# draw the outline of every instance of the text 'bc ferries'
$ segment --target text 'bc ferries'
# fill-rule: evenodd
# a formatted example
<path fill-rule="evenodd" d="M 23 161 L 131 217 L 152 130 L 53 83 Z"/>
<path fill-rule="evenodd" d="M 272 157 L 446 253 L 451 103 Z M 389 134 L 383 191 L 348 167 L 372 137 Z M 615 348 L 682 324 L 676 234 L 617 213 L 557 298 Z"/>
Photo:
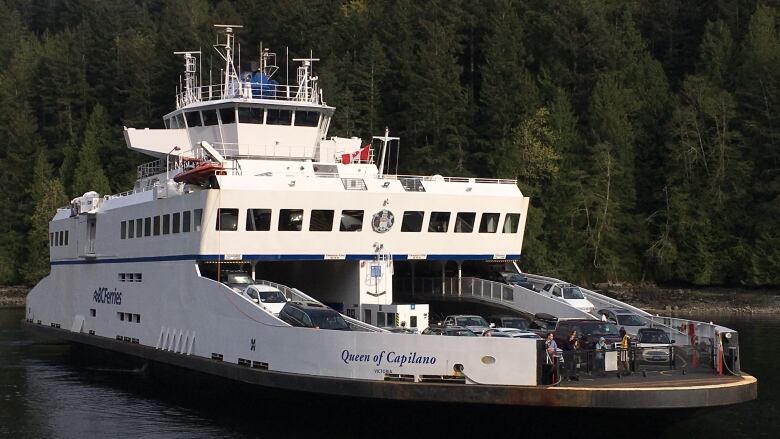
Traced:
<path fill-rule="evenodd" d="M 244 67 L 235 55 L 234 26 L 218 25 L 219 39 L 214 48 L 225 63 L 217 82 L 203 86 L 199 51 L 176 52 L 184 61 L 184 73 L 176 94 L 175 109 L 164 117 L 165 129 L 124 128 L 127 147 L 155 159 L 138 167 L 138 178 L 131 191 L 110 195 L 88 192 L 57 212 L 50 224 L 51 273 L 28 294 L 24 326 L 35 332 L 175 366 L 222 376 L 255 386 L 359 398 L 528 406 L 545 405 L 576 407 L 689 407 L 730 404 L 756 398 L 756 379 L 739 371 L 738 333 L 716 324 L 653 316 L 640 309 L 557 279 L 523 273 L 518 268 L 529 202 L 512 179 L 398 175 L 400 141 L 385 132 L 367 142 L 357 138 L 327 137 L 335 107 L 327 106 L 313 69 L 317 58 L 293 59 L 292 83 L 281 84 L 275 54 L 265 47 Z M 580 339 L 566 344 L 569 334 L 576 330 Z"/>

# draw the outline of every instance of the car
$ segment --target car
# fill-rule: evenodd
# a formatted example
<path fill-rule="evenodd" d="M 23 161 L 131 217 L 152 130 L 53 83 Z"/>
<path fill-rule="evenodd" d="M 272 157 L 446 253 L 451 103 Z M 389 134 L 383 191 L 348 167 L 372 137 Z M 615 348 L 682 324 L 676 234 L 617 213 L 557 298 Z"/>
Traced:
<path fill-rule="evenodd" d="M 546 284 L 541 291 L 548 293 L 552 297 L 557 297 L 564 300 L 566 302 L 571 306 L 587 313 L 591 313 L 595 310 L 595 306 L 584 296 L 581 289 L 575 285 L 567 283 L 557 283 L 553 284 Z"/>
<path fill-rule="evenodd" d="M 475 334 L 480 335 L 485 331 L 489 329 L 489 324 L 483 317 L 476 315 L 450 315 L 445 318 L 444 322 L 444 326 L 453 326 L 464 327 L 474 332 Z"/>
<path fill-rule="evenodd" d="M 331 308 L 315 302 L 299 302 L 287 302 L 279 313 L 279 318 L 292 326 L 301 327 L 331 330 L 340 330 L 347 331 L 351 330 L 349 326 L 341 314 Z"/>
<path fill-rule="evenodd" d="M 404 327 L 394 326 L 386 326 L 381 328 L 382 329 L 388 331 L 388 332 L 406 334 L 416 334 L 418 330 Z"/>
<path fill-rule="evenodd" d="M 646 323 L 636 314 L 624 308 L 615 307 L 602 309 L 596 313 L 600 316 L 606 316 L 606 319 L 625 329 L 628 334 L 632 336 L 636 336 L 639 329 L 646 326 Z"/>
<path fill-rule="evenodd" d="M 533 291 L 537 291 L 536 286 L 524 275 L 519 273 L 513 272 L 499 272 L 501 277 L 501 281 L 506 284 L 514 286 L 519 286 Z"/>
<path fill-rule="evenodd" d="M 428 335 L 451 336 L 465 336 L 472 337 L 477 336 L 474 332 L 466 328 L 455 326 L 431 326 L 422 331 L 422 335 Z"/>
<path fill-rule="evenodd" d="M 262 307 L 273 313 L 273 314 L 277 316 L 287 302 L 286 298 L 280 290 L 272 286 L 259 284 L 253 284 L 246 287 L 242 292 L 243 295 Z"/>
<path fill-rule="evenodd" d="M 642 361 L 648 363 L 669 363 L 674 354 L 673 348 L 674 340 L 670 340 L 668 334 L 661 329 L 657 328 L 642 328 L 638 330 L 636 347 L 640 352 Z"/>
<path fill-rule="evenodd" d="M 250 285 L 254 283 L 254 281 L 251 274 L 241 271 L 234 272 L 227 272 L 223 273 L 223 278 L 222 283 L 228 286 L 237 292 L 241 292 L 245 288 Z"/>
<path fill-rule="evenodd" d="M 514 316 L 491 316 L 486 319 L 492 327 L 501 328 L 512 328 L 519 329 L 523 330 L 528 329 L 531 323 L 528 319 L 522 317 Z"/>
<path fill-rule="evenodd" d="M 491 328 L 483 333 L 482 336 L 489 337 L 500 337 L 519 338 L 541 340 L 542 338 L 541 336 L 533 332 L 512 328 Z"/>
<path fill-rule="evenodd" d="M 596 343 L 600 337 L 604 337 L 608 347 L 621 342 L 618 328 L 614 323 L 591 319 L 566 319 L 558 321 L 554 334 L 555 342 L 561 347 L 567 346 L 569 337 L 572 331 L 576 331 L 579 338 L 581 349 L 594 349 Z"/>

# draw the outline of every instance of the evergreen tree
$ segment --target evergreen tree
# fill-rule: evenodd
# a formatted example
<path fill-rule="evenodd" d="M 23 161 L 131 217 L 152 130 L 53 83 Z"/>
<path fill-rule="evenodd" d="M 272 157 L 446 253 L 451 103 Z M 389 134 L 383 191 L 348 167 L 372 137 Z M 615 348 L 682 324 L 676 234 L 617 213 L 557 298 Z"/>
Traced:
<path fill-rule="evenodd" d="M 34 171 L 33 185 L 31 193 L 34 205 L 31 221 L 31 229 L 27 236 L 27 248 L 29 253 L 23 276 L 27 284 L 34 284 L 49 272 L 49 223 L 56 212 L 57 208 L 66 204 L 67 200 L 62 185 L 58 179 L 53 176 L 51 167 L 42 151 L 37 156 Z"/>
<path fill-rule="evenodd" d="M 102 195 L 110 194 L 111 192 L 109 181 L 105 174 L 101 163 L 100 156 L 101 148 L 105 146 L 107 140 L 105 136 L 105 114 L 103 108 L 98 104 L 90 115 L 84 134 L 84 138 L 79 151 L 79 160 L 73 178 L 73 191 L 75 195 L 80 195 L 89 191 L 95 191 Z"/>

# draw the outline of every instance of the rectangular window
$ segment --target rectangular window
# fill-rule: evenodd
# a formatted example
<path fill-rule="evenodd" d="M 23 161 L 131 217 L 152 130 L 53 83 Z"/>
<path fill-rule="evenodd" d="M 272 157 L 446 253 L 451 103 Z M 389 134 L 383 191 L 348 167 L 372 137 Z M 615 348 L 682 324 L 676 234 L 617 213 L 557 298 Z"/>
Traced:
<path fill-rule="evenodd" d="M 122 221 L 120 227 L 120 239 L 126 239 L 127 231 L 127 225 L 126 221 Z"/>
<path fill-rule="evenodd" d="M 90 309 L 90 313 L 92 317 L 96 317 L 96 309 Z"/>
<path fill-rule="evenodd" d="M 134 278 L 135 282 L 142 282 L 142 273 L 134 273 Z"/>
<path fill-rule="evenodd" d="M 283 231 L 300 231 L 302 228 L 303 214 L 303 210 L 299 209 L 281 209 L 279 215 L 278 230 Z"/>
<path fill-rule="evenodd" d="M 364 212 L 363 210 L 343 210 L 341 216 L 340 227 L 340 231 L 355 232 L 362 231 L 362 227 Z"/>
<path fill-rule="evenodd" d="M 160 216 L 156 216 L 154 217 L 153 218 L 153 234 L 154 236 L 158 236 L 160 235 L 161 225 L 161 218 Z"/>
<path fill-rule="evenodd" d="M 417 316 L 410 316 L 410 328 L 417 328 Z"/>
<path fill-rule="evenodd" d="M 457 233 L 471 233 L 473 232 L 476 215 L 474 212 L 459 212 L 456 217 L 455 229 L 454 232 Z"/>
<path fill-rule="evenodd" d="M 195 209 L 194 212 L 193 222 L 194 222 L 193 228 L 195 232 L 199 232 L 201 231 L 203 211 L 202 209 Z"/>
<path fill-rule="evenodd" d="M 64 245 L 66 245 L 67 247 L 68 243 L 69 231 L 66 230 L 64 233 Z"/>
<path fill-rule="evenodd" d="M 188 127 L 196 127 L 201 126 L 201 123 L 200 112 L 196 111 L 189 111 L 191 112 L 186 112 L 185 115 Z"/>
<path fill-rule="evenodd" d="M 291 125 L 292 113 L 290 110 L 272 109 L 267 110 L 266 124 L 271 125 Z"/>
<path fill-rule="evenodd" d="M 59 246 L 62 246 L 64 241 L 64 234 L 61 230 L 59 233 L 58 231 L 59 236 L 58 238 Z"/>
<path fill-rule="evenodd" d="M 136 237 L 140 238 L 143 234 L 142 230 L 143 228 L 143 223 L 142 219 L 138 218 L 140 219 L 136 219 Z"/>
<path fill-rule="evenodd" d="M 333 210 L 312 210 L 311 214 L 309 231 L 332 231 L 333 226 L 334 212 Z"/>
<path fill-rule="evenodd" d="M 271 223 L 271 209 L 247 209 L 246 230 L 249 231 L 269 231 Z"/>
<path fill-rule="evenodd" d="M 171 234 L 170 233 L 170 214 L 165 214 L 164 216 L 163 214 L 162 231 L 163 235 Z"/>
<path fill-rule="evenodd" d="M 135 237 L 135 220 L 129 220 L 128 223 L 128 238 L 131 239 Z"/>
<path fill-rule="evenodd" d="M 377 326 L 382 327 L 386 326 L 386 322 L 385 320 L 386 316 L 384 312 L 377 312 Z"/>
<path fill-rule="evenodd" d="M 202 114 L 204 126 L 211 126 L 218 125 L 218 118 L 216 110 L 203 110 Z"/>
<path fill-rule="evenodd" d="M 172 214 L 172 233 L 176 234 L 180 233 L 181 218 L 181 214 L 177 212 Z"/>
<path fill-rule="evenodd" d="M 126 274 L 124 273 L 118 273 L 118 278 L 120 282 L 125 282 L 126 276 Z"/>
<path fill-rule="evenodd" d="M 500 214 L 498 213 L 483 213 L 482 216 L 479 232 L 482 233 L 494 233 L 497 231 Z"/>
<path fill-rule="evenodd" d="M 186 128 L 184 118 L 182 114 L 180 113 L 175 116 L 177 123 L 178 128 Z"/>
<path fill-rule="evenodd" d="M 262 124 L 263 122 L 264 112 L 262 108 L 258 108 L 238 107 L 238 115 L 239 123 L 256 124 Z"/>
<path fill-rule="evenodd" d="M 301 126 L 316 127 L 319 123 L 319 112 L 313 111 L 295 111 L 295 119 L 294 126 Z"/>
<path fill-rule="evenodd" d="M 238 209 L 232 208 L 219 208 L 218 211 L 216 227 L 216 230 L 223 231 L 236 231 L 238 222 Z"/>
<path fill-rule="evenodd" d="M 144 220 L 144 236 L 146 237 L 151 236 L 151 226 L 152 222 L 151 221 L 151 217 L 146 217 Z"/>
<path fill-rule="evenodd" d="M 422 229 L 424 215 L 424 211 L 404 211 L 403 218 L 401 228 L 401 232 L 420 232 Z"/>
<path fill-rule="evenodd" d="M 164 125 L 166 129 L 170 129 L 171 127 L 171 123 L 169 118 L 165 118 L 164 121 Z"/>
<path fill-rule="evenodd" d="M 219 110 L 222 125 L 231 124 L 235 123 L 235 110 L 234 106 L 229 108 L 223 108 Z"/>
<path fill-rule="evenodd" d="M 122 312 L 117 312 L 117 314 L 120 320 L 123 321 L 124 321 L 124 313 Z"/>
<path fill-rule="evenodd" d="M 178 124 L 178 120 L 174 117 L 170 117 L 168 121 L 168 124 L 166 124 L 166 128 L 170 129 L 174 129 L 179 128 Z"/>
<path fill-rule="evenodd" d="M 450 218 L 450 212 L 432 212 L 429 223 L 428 232 L 435 232 L 442 233 L 447 232 Z"/>
<path fill-rule="evenodd" d="M 54 245 L 54 233 L 52 232 L 51 231 L 49 235 L 50 243 L 50 247 Z"/>
<path fill-rule="evenodd" d="M 503 229 L 503 233 L 517 233 L 518 229 L 519 229 L 520 215 L 519 213 L 508 213 L 506 216 Z"/>
<path fill-rule="evenodd" d="M 191 229 L 191 211 L 183 211 L 182 232 L 185 233 L 189 233 Z"/>

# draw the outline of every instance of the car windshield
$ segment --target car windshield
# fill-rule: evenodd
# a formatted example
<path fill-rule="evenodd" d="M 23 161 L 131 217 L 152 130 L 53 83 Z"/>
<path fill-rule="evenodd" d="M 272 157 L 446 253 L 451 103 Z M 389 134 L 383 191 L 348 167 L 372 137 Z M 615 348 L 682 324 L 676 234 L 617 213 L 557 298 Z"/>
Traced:
<path fill-rule="evenodd" d="M 516 273 L 502 273 L 504 277 L 507 282 L 514 283 L 527 282 L 527 278 L 524 276 L 520 275 Z"/>
<path fill-rule="evenodd" d="M 461 326 L 480 326 L 484 327 L 489 326 L 484 318 L 477 316 L 468 316 L 466 317 L 460 317 L 456 318 L 456 325 Z"/>
<path fill-rule="evenodd" d="M 669 338 L 666 333 L 659 331 L 642 331 L 639 336 L 639 343 L 648 343 L 669 344 L 670 342 Z"/>
<path fill-rule="evenodd" d="M 451 330 L 447 331 L 447 335 L 452 336 L 475 336 L 477 335 L 473 332 L 469 330 L 465 329 L 457 329 L 455 330 Z"/>
<path fill-rule="evenodd" d="M 502 326 L 506 328 L 527 329 L 529 325 L 525 319 L 519 318 L 506 318 L 502 320 Z"/>
<path fill-rule="evenodd" d="M 227 273 L 227 283 L 248 285 L 253 283 L 252 279 L 250 275 L 245 273 Z"/>
<path fill-rule="evenodd" d="M 564 287 L 563 290 L 563 298 L 566 299 L 584 299 L 584 297 L 579 287 L 573 286 L 569 287 Z"/>
<path fill-rule="evenodd" d="M 333 311 L 310 311 L 307 313 L 311 319 L 313 326 L 314 326 L 320 329 L 343 330 L 348 330 L 349 326 L 348 325 L 341 315 Z"/>
<path fill-rule="evenodd" d="M 618 324 L 628 326 L 644 326 L 644 323 L 639 316 L 631 314 L 618 314 L 617 316 Z"/>
<path fill-rule="evenodd" d="M 583 335 L 590 336 L 616 336 L 619 334 L 619 330 L 615 324 L 606 322 L 601 322 L 603 323 L 583 325 Z"/>
<path fill-rule="evenodd" d="M 258 294 L 261 302 L 266 303 L 285 303 L 286 299 L 282 293 L 277 290 L 272 291 L 259 291 Z"/>

